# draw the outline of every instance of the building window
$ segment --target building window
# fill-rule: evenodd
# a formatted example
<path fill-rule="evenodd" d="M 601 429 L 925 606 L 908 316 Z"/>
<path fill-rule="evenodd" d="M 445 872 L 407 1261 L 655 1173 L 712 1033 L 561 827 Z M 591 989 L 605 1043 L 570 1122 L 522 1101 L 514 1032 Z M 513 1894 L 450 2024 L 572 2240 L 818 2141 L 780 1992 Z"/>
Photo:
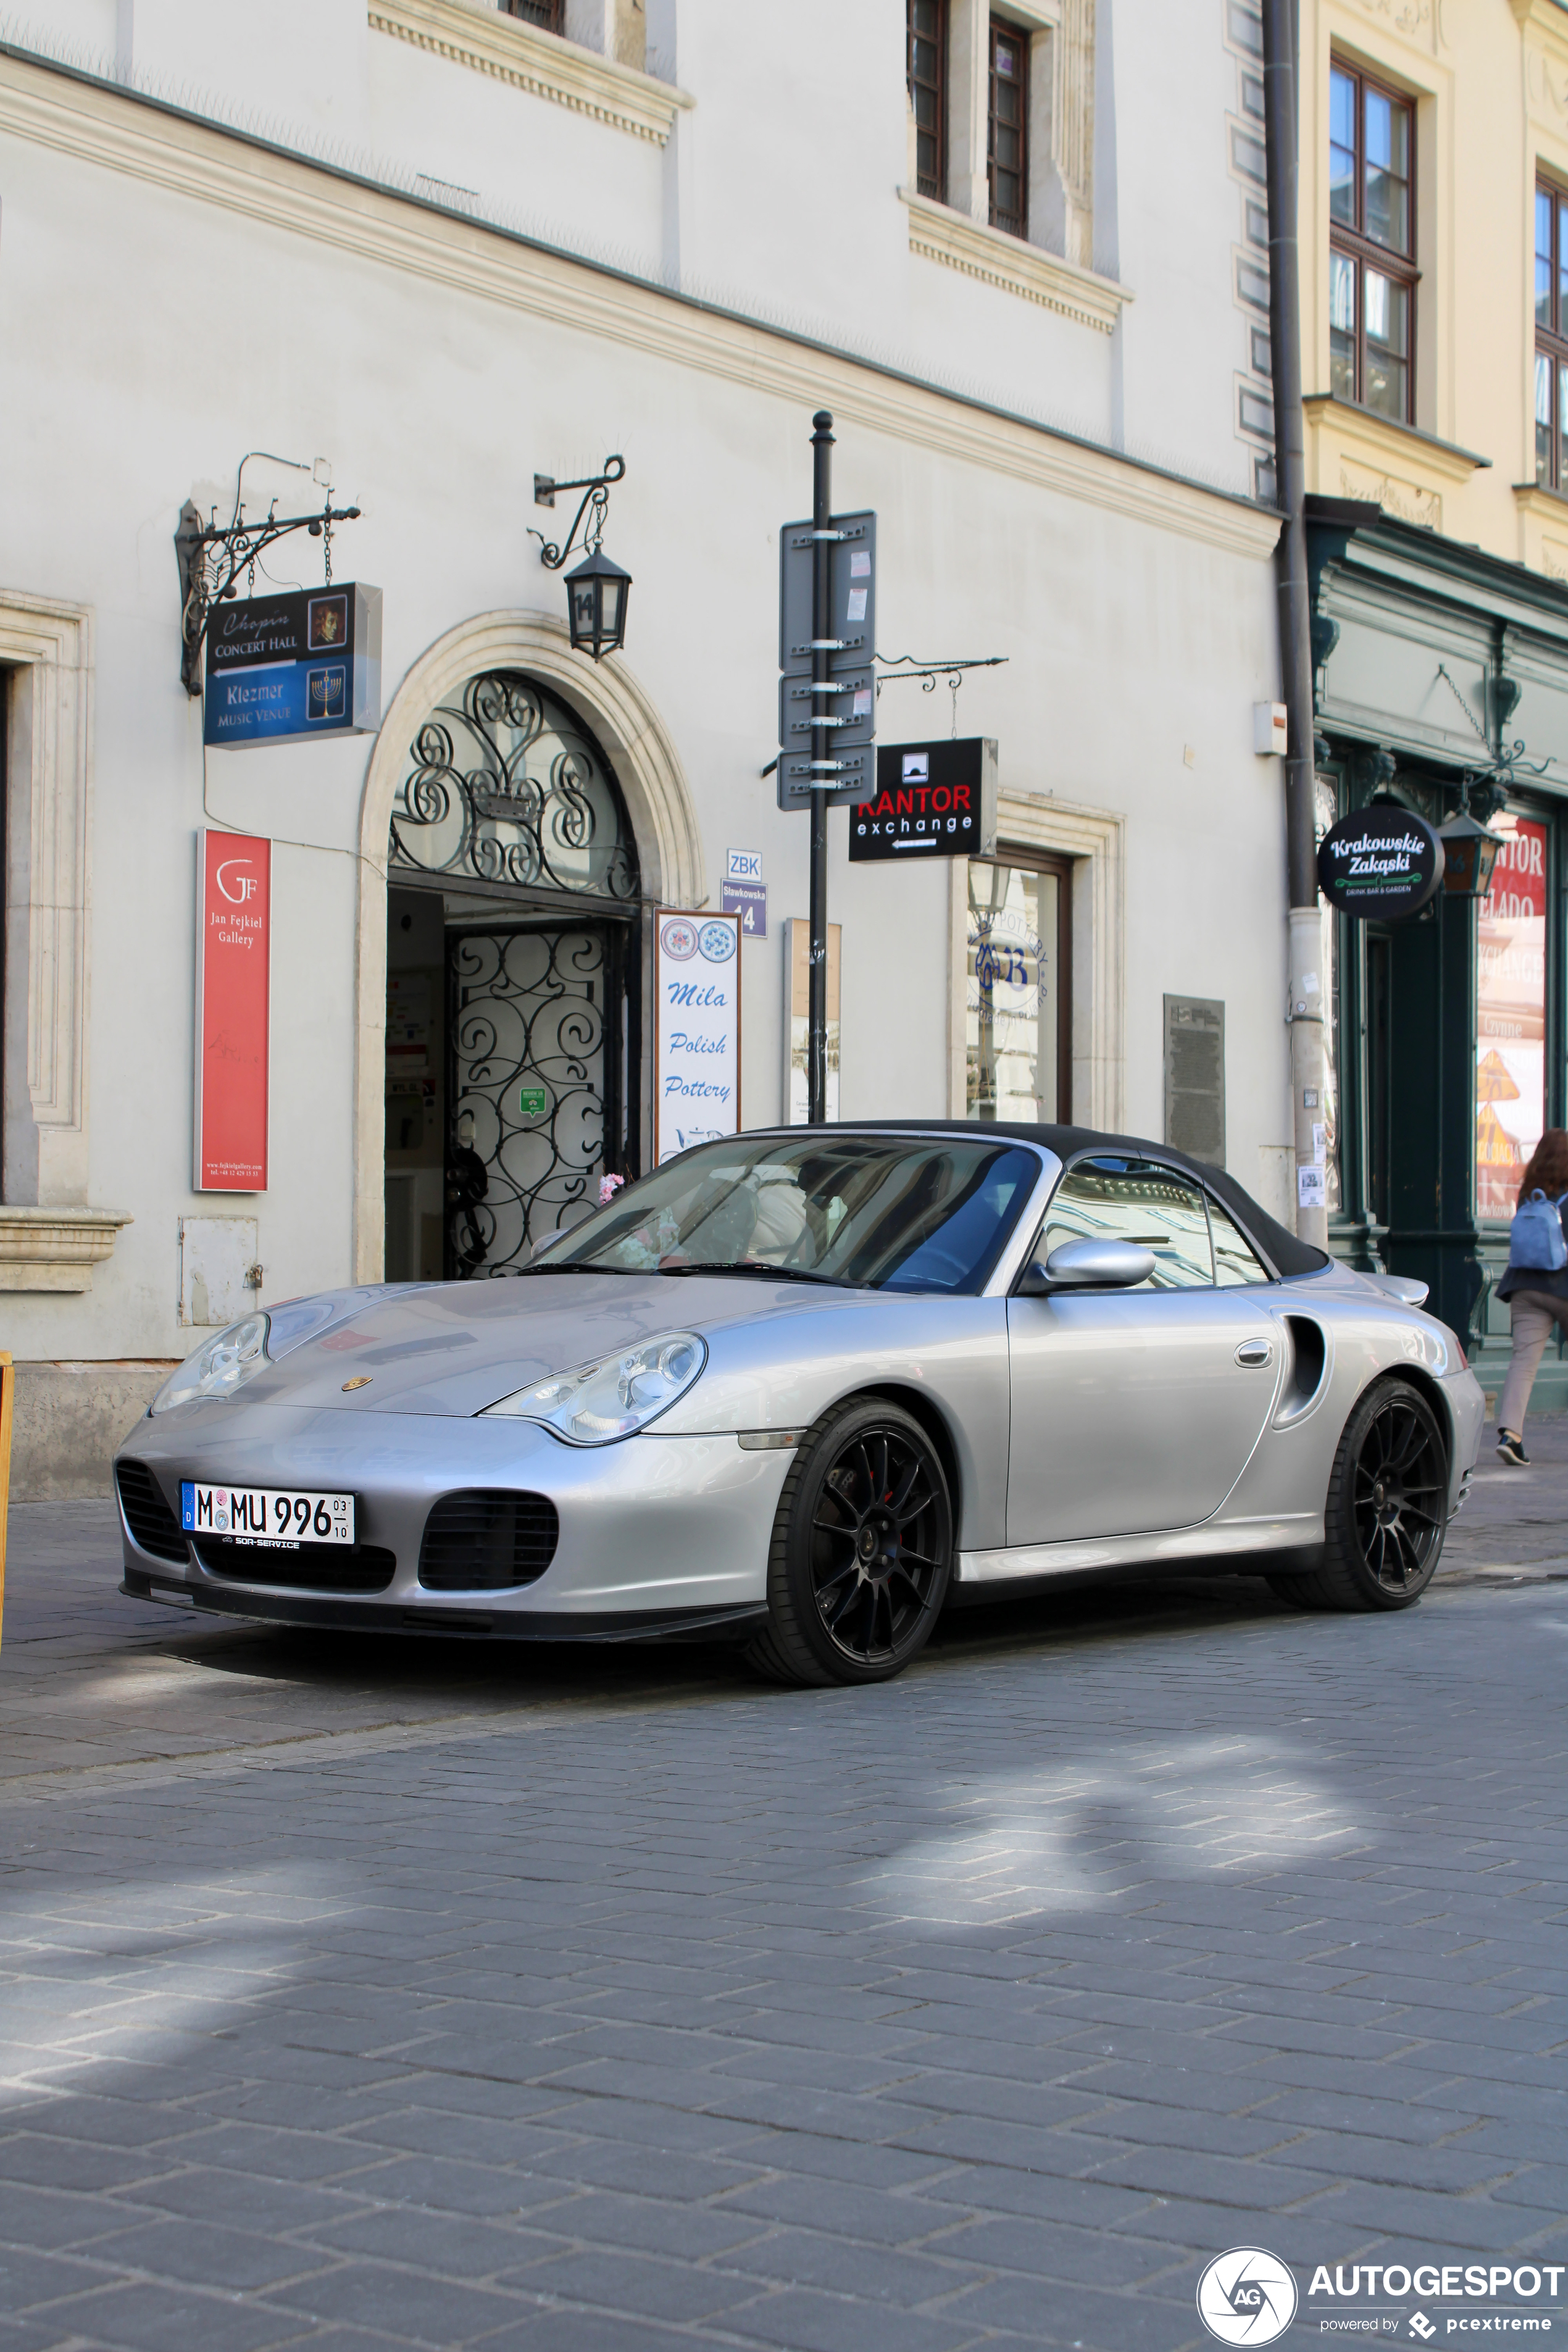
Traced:
<path fill-rule="evenodd" d="M 1027 235 L 1027 161 L 1026 151 L 1028 37 L 1002 19 L 992 17 L 989 31 L 988 135 L 989 215 L 992 226 L 1022 238 Z"/>
<path fill-rule="evenodd" d="M 916 189 L 920 195 L 945 202 L 946 174 L 946 121 L 947 0 L 907 0 L 908 87 L 916 129 Z"/>
<path fill-rule="evenodd" d="M 1362 74 L 1335 64 L 1331 75 L 1330 160 L 1331 253 L 1330 257 L 1331 388 L 1334 395 L 1400 422 L 1412 422 L 1415 294 L 1414 175 L 1414 106 Z"/>
<path fill-rule="evenodd" d="M 1535 463 L 1538 485 L 1568 493 L 1568 195 L 1548 184 L 1538 184 L 1536 191 L 1535 261 Z"/>
<path fill-rule="evenodd" d="M 498 0 L 501 11 L 553 34 L 560 35 L 563 32 L 563 0 Z"/>
<path fill-rule="evenodd" d="M 1070 866 L 1068 862 L 1002 852 L 994 861 L 972 861 L 968 866 L 966 1026 L 966 1116 L 982 1121 L 1066 1122 L 1070 1117 Z"/>

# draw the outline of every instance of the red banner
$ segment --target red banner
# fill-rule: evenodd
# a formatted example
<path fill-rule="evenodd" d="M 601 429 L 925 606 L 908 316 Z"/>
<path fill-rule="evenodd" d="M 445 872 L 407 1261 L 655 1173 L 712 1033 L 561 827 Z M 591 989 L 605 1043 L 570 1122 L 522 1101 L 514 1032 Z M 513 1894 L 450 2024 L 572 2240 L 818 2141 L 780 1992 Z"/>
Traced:
<path fill-rule="evenodd" d="M 196 989 L 195 1190 L 250 1192 L 267 1190 L 269 1046 L 270 841 L 204 829 L 199 835 L 198 932 Z"/>

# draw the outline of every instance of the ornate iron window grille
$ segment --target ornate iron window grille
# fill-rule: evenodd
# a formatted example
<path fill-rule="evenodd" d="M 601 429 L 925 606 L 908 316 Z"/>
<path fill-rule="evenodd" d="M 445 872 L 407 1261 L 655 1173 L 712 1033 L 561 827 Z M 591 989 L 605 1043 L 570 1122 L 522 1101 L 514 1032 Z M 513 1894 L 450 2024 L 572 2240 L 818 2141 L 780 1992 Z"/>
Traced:
<path fill-rule="evenodd" d="M 456 707 L 440 706 L 419 728 L 392 814 L 389 871 L 586 897 L 629 907 L 639 898 L 639 870 L 613 777 L 595 739 L 569 710 L 522 673 L 485 673 L 468 680 Z"/>

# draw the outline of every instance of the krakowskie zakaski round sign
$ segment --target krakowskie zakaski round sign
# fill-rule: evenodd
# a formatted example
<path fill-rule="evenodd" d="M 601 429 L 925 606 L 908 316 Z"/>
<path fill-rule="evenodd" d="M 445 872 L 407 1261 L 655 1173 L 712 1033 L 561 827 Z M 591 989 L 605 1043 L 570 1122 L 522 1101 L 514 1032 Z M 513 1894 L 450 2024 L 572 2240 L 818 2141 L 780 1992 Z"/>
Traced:
<path fill-rule="evenodd" d="M 1442 843 L 1434 828 L 1420 816 L 1391 803 L 1371 805 L 1337 822 L 1323 836 L 1318 854 L 1318 881 L 1323 895 L 1335 908 L 1363 919 L 1396 920 L 1415 914 L 1430 900 L 1442 881 L 1445 861 Z"/>
<path fill-rule="evenodd" d="M 1198 2314 L 1208 2333 L 1226 2345 L 1266 2346 L 1277 2340 L 1289 2328 L 1297 2310 L 1298 2292 L 1293 2273 L 1278 2257 L 1260 2248 L 1235 2248 L 1212 2261 L 1201 2274 L 1196 2295 Z"/>

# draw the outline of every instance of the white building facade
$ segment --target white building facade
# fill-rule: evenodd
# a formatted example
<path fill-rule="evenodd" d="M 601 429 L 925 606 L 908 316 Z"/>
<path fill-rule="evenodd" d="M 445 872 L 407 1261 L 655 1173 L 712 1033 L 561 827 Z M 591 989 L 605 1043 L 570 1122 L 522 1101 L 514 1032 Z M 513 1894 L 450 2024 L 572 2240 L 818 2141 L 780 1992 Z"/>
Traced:
<path fill-rule="evenodd" d="M 732 847 L 760 858 L 767 933 L 742 940 L 742 1123 L 786 1118 L 793 993 L 784 925 L 807 914 L 807 820 L 775 803 L 779 529 L 809 510 L 812 413 L 835 417 L 835 507 L 878 511 L 877 652 L 935 666 L 937 687 L 890 681 L 877 704 L 880 742 L 984 735 L 999 745 L 999 852 L 993 860 L 849 864 L 847 810 L 829 816 L 841 1117 L 1058 1118 L 1206 1146 L 1288 1218 L 1282 814 L 1279 763 L 1256 751 L 1256 709 L 1278 692 L 1257 26 L 1246 0 L 519 0 L 519 13 L 457 0 L 38 0 L 0 25 L 0 687 L 5 695 L 4 1162 L 0 1164 L 0 1340 L 19 1360 L 17 1493 L 87 1492 L 171 1362 L 248 1305 L 356 1280 L 503 1273 L 521 1256 L 493 1214 L 507 1193 L 532 1238 L 595 1196 L 603 1169 L 647 1165 L 651 1109 L 650 937 L 658 908 L 716 908 Z M 333 576 L 382 591 L 381 724 L 331 741 L 204 750 L 202 705 L 182 685 L 178 518 L 310 514 L 328 498 L 361 511 L 332 534 Z M 271 843 L 270 1111 L 265 1191 L 194 1189 L 195 890 L 204 827 Z M 625 650 L 596 662 L 569 645 L 563 590 L 529 530 L 562 536 L 578 500 L 535 505 L 534 476 L 591 477 L 621 455 L 603 543 L 633 577 Z M 256 593 L 321 583 L 322 541 L 300 531 L 268 551 Z M 536 1136 L 508 1175 L 488 1121 L 508 1101 Z M 952 700 L 945 663 L 994 657 Z"/>

